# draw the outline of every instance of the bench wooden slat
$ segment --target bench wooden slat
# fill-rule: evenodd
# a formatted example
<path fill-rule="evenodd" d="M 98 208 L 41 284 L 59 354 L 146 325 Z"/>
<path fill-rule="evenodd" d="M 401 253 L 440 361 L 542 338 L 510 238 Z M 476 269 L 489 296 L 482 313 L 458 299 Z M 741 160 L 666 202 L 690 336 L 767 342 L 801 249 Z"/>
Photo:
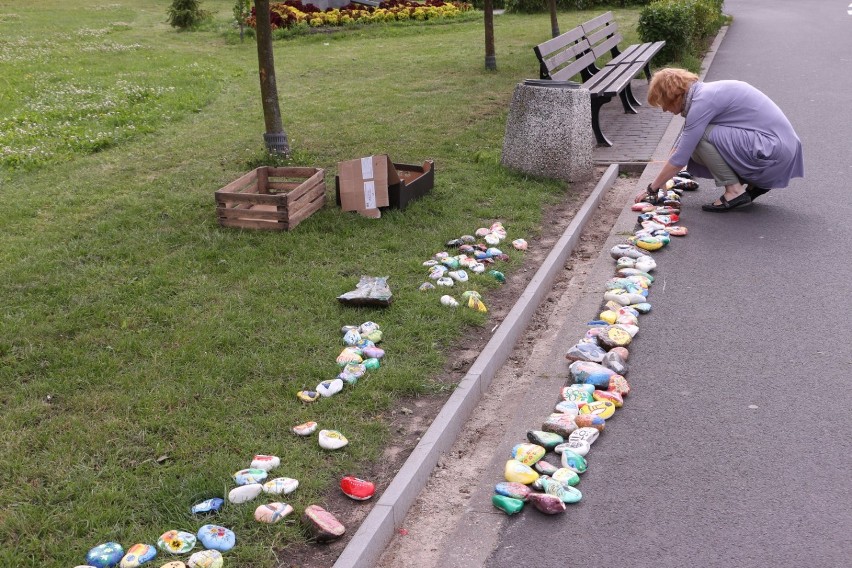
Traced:
<path fill-rule="evenodd" d="M 535 47 L 536 53 L 545 58 L 557 51 L 568 45 L 583 39 L 584 33 L 582 29 L 578 27 L 542 43 Z"/>
<path fill-rule="evenodd" d="M 552 79 L 562 81 L 570 80 L 574 76 L 583 73 L 590 65 L 594 64 L 595 59 L 593 53 L 587 52 L 578 58 L 573 62 L 555 71 L 550 73 Z"/>
<path fill-rule="evenodd" d="M 608 53 L 612 52 L 614 48 L 617 52 L 617 46 L 623 39 L 620 34 L 615 34 L 615 35 L 598 44 L 593 46 L 592 49 L 596 59 L 601 57 Z M 590 43 L 594 44 L 595 43 L 590 40 Z"/>
<path fill-rule="evenodd" d="M 610 10 L 582 24 L 581 25 L 585 32 L 605 25 L 609 22 L 614 22 L 613 14 Z"/>

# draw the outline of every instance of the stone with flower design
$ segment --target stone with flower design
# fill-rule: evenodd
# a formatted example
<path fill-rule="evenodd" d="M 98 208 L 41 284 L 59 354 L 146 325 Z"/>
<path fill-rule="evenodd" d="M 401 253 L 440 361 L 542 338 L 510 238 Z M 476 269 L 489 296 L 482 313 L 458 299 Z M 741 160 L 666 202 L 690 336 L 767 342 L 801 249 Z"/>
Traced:
<path fill-rule="evenodd" d="M 125 554 L 124 550 L 120 544 L 115 542 L 107 542 L 94 547 L 87 552 L 86 559 L 86 563 L 96 568 L 112 568 L 117 567 Z"/>
<path fill-rule="evenodd" d="M 160 550 L 173 554 L 185 554 L 194 548 L 197 540 L 195 535 L 188 532 L 176 530 L 169 530 L 161 535 L 157 541 L 157 545 Z"/>
<path fill-rule="evenodd" d="M 317 541 L 322 542 L 333 540 L 340 537 L 345 533 L 345 526 L 331 513 L 317 505 L 309 505 L 305 510 L 302 519 L 313 534 Z"/>
<path fill-rule="evenodd" d="M 336 450 L 348 445 L 348 439 L 341 433 L 335 430 L 322 430 L 319 432 L 318 439 L 319 444 L 323 449 L 332 450 Z"/>
<path fill-rule="evenodd" d="M 157 554 L 157 550 L 154 546 L 142 543 L 133 545 L 129 548 L 119 564 L 120 568 L 137 568 L 149 562 L 155 558 Z"/>
<path fill-rule="evenodd" d="M 216 525 L 209 524 L 201 527 L 198 531 L 197 535 L 198 539 L 207 549 L 216 550 L 220 552 L 225 552 L 232 549 L 236 543 L 236 537 L 233 531 L 224 527 Z"/>
<path fill-rule="evenodd" d="M 224 561 L 222 554 L 216 550 L 205 550 L 194 553 L 190 556 L 187 562 L 189 568 L 222 568 Z"/>
<path fill-rule="evenodd" d="M 293 512 L 293 507 L 288 504 L 280 502 L 274 502 L 261 505 L 255 510 L 254 516 L 255 520 L 268 524 L 273 524 L 280 521 Z"/>

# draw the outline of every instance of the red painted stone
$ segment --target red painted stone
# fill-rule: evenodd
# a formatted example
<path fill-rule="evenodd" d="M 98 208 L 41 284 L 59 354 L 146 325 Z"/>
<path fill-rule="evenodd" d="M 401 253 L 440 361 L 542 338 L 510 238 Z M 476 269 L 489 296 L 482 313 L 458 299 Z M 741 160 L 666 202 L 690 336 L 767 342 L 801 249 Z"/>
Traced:
<path fill-rule="evenodd" d="M 358 500 L 366 500 L 371 498 L 375 492 L 375 487 L 374 483 L 352 476 L 344 476 L 340 483 L 340 487 L 344 494 L 353 499 Z"/>

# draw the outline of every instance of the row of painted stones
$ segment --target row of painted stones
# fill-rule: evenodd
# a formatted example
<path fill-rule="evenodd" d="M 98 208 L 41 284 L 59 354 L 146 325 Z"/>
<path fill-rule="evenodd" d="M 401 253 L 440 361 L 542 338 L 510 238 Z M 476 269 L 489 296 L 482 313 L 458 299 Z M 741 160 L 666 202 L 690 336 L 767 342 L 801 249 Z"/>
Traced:
<path fill-rule="evenodd" d="M 616 275 L 606 283 L 603 297 L 604 305 L 597 319 L 589 322 L 590 327 L 585 336 L 567 350 L 565 356 L 570 362 L 568 383 L 561 389 L 560 398 L 540 429 L 527 431 L 527 442 L 515 445 L 503 471 L 505 480 L 496 484 L 491 504 L 510 515 L 520 512 L 527 502 L 544 514 L 552 515 L 564 512 L 567 504 L 580 502 L 582 494 L 576 487 L 588 467 L 586 456 L 609 420 L 623 404 L 631 389 L 626 378 L 629 346 L 639 330 L 639 316 L 652 310 L 647 297 L 654 278 L 650 273 L 656 268 L 656 262 L 649 253 L 668 245 L 672 236 L 685 236 L 687 229 L 678 225 L 682 192 L 698 189 L 688 172 L 682 171 L 658 192 L 649 195 L 632 208 L 639 213 L 638 228 L 626 243 L 614 246 L 609 252 L 616 262 Z M 559 456 L 559 466 L 545 459 L 550 450 Z"/>

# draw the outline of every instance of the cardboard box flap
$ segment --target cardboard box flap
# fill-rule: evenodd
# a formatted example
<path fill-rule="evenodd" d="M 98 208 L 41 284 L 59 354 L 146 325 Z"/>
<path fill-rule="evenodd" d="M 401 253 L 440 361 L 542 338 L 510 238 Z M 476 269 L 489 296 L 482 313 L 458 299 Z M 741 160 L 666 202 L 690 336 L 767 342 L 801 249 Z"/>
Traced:
<path fill-rule="evenodd" d="M 341 206 L 344 211 L 356 211 L 365 213 L 370 217 L 378 217 L 377 212 L 378 208 L 389 206 L 388 189 L 389 183 L 399 183 L 399 178 L 395 168 L 388 155 L 375 155 L 362 158 L 340 162 L 338 166 L 340 185 L 340 196 Z"/>

